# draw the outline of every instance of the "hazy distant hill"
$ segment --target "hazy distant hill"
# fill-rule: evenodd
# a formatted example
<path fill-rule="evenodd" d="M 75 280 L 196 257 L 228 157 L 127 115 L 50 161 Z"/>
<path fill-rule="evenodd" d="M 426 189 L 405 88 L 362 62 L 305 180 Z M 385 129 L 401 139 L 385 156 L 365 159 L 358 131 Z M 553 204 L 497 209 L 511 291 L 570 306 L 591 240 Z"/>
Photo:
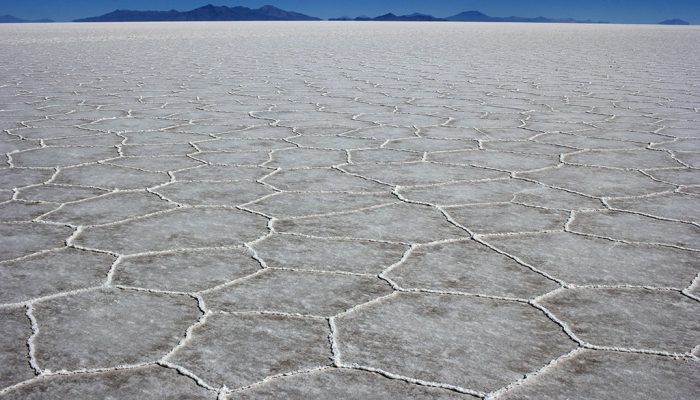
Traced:
<path fill-rule="evenodd" d="M 505 17 L 493 17 L 478 11 L 466 11 L 446 18 L 446 20 L 452 21 L 471 22 L 519 22 L 542 23 L 606 23 L 603 21 L 579 20 L 571 18 L 561 18 L 533 17 L 535 18 L 513 16 Z"/>
<path fill-rule="evenodd" d="M 543 23 L 607 23 L 603 21 L 579 20 L 571 18 L 556 18 L 536 17 L 532 18 L 512 16 L 508 17 L 492 17 L 478 11 L 465 11 L 455 15 L 444 18 L 440 18 L 425 14 L 417 13 L 399 16 L 391 13 L 372 18 L 364 16 L 354 18 L 344 17 L 329 19 L 332 21 L 422 21 L 448 21 L 471 22 L 520 22 Z"/>
<path fill-rule="evenodd" d="M 53 22 L 55 21 L 49 19 L 31 20 L 27 20 L 15 17 L 11 15 L 4 15 L 0 16 L 0 23 L 30 23 L 34 22 L 39 23 L 44 23 Z"/>
<path fill-rule="evenodd" d="M 284 10 L 268 5 L 255 9 L 239 6 L 234 7 L 216 6 L 208 5 L 188 11 L 181 12 L 176 10 L 162 11 L 150 11 L 118 10 L 99 16 L 75 20 L 75 22 L 131 22 L 154 21 L 311 21 L 320 19 L 303 14 Z"/>
<path fill-rule="evenodd" d="M 413 13 L 408 15 L 404 15 L 398 16 L 392 13 L 390 13 L 383 15 L 379 16 L 372 19 L 374 21 L 446 21 L 442 18 L 437 18 L 430 15 L 418 13 Z"/>
<path fill-rule="evenodd" d="M 687 21 L 680 19 L 676 19 L 678 18 L 674 19 L 668 19 L 658 23 L 661 25 L 689 25 L 691 24 Z"/>

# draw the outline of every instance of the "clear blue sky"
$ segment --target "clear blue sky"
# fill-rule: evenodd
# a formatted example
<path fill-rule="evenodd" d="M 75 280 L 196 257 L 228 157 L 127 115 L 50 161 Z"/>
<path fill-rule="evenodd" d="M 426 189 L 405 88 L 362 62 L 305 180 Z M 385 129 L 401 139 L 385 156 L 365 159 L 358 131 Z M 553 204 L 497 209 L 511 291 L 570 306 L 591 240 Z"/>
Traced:
<path fill-rule="evenodd" d="M 700 0 L 261 0 L 50 0 L 0 0 L 0 15 L 8 14 L 27 19 L 49 18 L 61 21 L 104 14 L 118 8 L 141 10 L 160 10 L 175 9 L 184 11 L 210 3 L 217 5 L 257 7 L 269 4 L 285 9 L 323 18 L 343 16 L 355 16 L 362 15 L 375 16 L 389 12 L 400 14 L 420 12 L 442 17 L 468 10 L 478 10 L 493 16 L 508 16 L 512 15 L 528 17 L 538 16 L 601 20 L 622 23 L 654 23 L 671 18 L 681 18 L 695 24 L 700 24 Z"/>

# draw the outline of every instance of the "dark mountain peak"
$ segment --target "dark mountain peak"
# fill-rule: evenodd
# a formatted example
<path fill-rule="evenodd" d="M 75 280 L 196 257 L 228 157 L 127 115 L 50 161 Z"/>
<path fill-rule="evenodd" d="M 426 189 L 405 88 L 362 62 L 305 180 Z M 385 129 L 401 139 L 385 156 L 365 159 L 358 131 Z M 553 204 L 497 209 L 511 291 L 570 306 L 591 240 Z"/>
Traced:
<path fill-rule="evenodd" d="M 687 21 L 681 19 L 675 18 L 673 19 L 669 19 L 659 22 L 660 25 L 689 25 L 691 24 Z"/>
<path fill-rule="evenodd" d="M 379 21 L 446 21 L 440 18 L 436 18 L 430 15 L 419 13 L 413 13 L 411 14 L 398 16 L 392 13 L 388 13 L 368 20 Z M 365 19 L 356 18 L 356 20 L 363 20 Z"/>
<path fill-rule="evenodd" d="M 150 11 L 116 10 L 101 16 L 79 19 L 74 22 L 99 22 L 148 21 L 308 21 L 320 19 L 299 13 L 284 10 L 268 5 L 256 9 L 240 6 L 231 7 L 208 4 L 201 7 L 182 12 L 176 10 L 164 11 Z"/>
<path fill-rule="evenodd" d="M 487 17 L 487 15 L 479 11 L 473 10 L 468 10 L 470 11 L 465 11 L 458 14 L 456 15 L 462 16 L 466 16 L 483 17 Z"/>

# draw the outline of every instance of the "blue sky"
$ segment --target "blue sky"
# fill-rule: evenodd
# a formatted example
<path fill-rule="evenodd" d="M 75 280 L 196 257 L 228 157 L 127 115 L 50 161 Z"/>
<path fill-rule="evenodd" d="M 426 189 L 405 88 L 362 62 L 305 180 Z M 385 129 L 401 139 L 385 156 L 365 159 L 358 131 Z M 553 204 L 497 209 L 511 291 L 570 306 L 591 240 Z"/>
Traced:
<path fill-rule="evenodd" d="M 401 14 L 420 12 L 442 17 L 468 10 L 478 10 L 493 16 L 507 16 L 514 15 L 528 17 L 540 16 L 553 17 L 570 17 L 581 19 L 603 20 L 621 23 L 654 23 L 671 18 L 681 18 L 700 25 L 700 0 L 261 0 L 50 0 L 0 0 L 0 15 L 9 14 L 28 19 L 47 18 L 63 21 L 104 14 L 118 8 L 124 9 L 155 10 L 177 9 L 183 11 L 198 7 L 208 3 L 218 5 L 258 7 L 266 4 L 323 18 L 342 16 L 352 16 L 365 15 L 374 16 L 390 12 Z"/>

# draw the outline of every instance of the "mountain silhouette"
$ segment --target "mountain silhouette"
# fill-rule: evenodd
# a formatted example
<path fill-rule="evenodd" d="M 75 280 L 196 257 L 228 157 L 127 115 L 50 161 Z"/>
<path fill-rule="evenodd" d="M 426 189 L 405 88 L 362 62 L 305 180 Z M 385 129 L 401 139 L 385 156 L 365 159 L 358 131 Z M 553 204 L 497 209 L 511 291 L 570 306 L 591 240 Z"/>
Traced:
<path fill-rule="evenodd" d="M 268 5 L 255 9 L 239 6 L 233 7 L 208 5 L 188 11 L 182 12 L 176 10 L 162 11 L 151 11 L 117 10 L 100 16 L 78 19 L 74 22 L 135 22 L 158 21 L 311 21 L 320 19 L 303 14 L 284 10 Z"/>
<path fill-rule="evenodd" d="M 473 11 L 465 11 L 455 15 L 445 18 L 449 21 L 470 22 L 514 22 L 537 23 L 606 23 L 603 21 L 579 20 L 571 18 L 549 18 L 540 16 L 538 17 L 519 17 L 515 16 L 503 17 L 492 17 L 481 12 L 472 10 Z"/>
<path fill-rule="evenodd" d="M 27 20 L 15 17 L 11 15 L 4 15 L 0 16 L 0 23 L 33 23 L 31 22 L 38 23 L 46 23 L 53 22 L 55 21 L 49 19 L 31 20 Z"/>
<path fill-rule="evenodd" d="M 691 24 L 687 21 L 680 19 L 676 19 L 678 18 L 674 19 L 669 19 L 659 22 L 660 25 L 689 25 Z"/>

